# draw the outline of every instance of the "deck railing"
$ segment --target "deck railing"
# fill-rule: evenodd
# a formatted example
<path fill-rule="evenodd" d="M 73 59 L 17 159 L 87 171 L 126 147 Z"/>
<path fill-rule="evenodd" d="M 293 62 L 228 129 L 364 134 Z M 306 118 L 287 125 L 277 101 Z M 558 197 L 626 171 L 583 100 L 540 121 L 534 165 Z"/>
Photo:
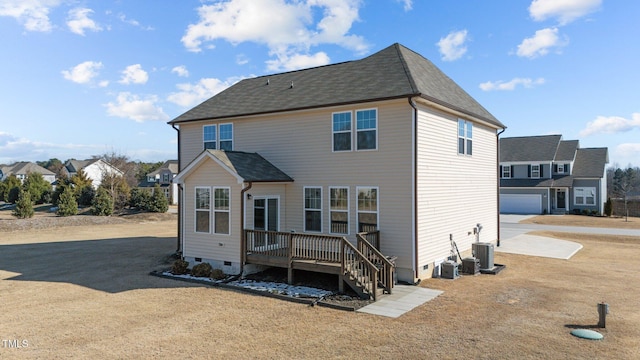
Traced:
<path fill-rule="evenodd" d="M 367 238 L 379 240 L 379 232 L 358 234 L 358 245 L 354 246 L 344 237 L 315 234 L 307 234 L 288 232 L 279 232 L 256 230 L 245 230 L 245 244 L 246 254 L 254 254 L 283 259 L 287 259 L 288 266 L 291 270 L 293 260 L 313 260 L 321 262 L 340 264 L 341 268 L 341 276 L 356 284 L 362 291 L 375 300 L 377 293 L 378 281 L 380 280 L 385 290 L 390 294 L 393 284 L 393 264 L 368 242 Z"/>
<path fill-rule="evenodd" d="M 371 233 L 359 233 L 356 235 L 357 239 L 357 249 L 363 254 L 365 258 L 372 262 L 376 266 L 379 271 L 379 281 L 386 292 L 390 294 L 393 288 L 395 280 L 394 281 L 395 264 L 393 258 L 389 258 L 382 254 L 371 242 L 366 240 L 370 237 Z M 379 239 L 379 231 L 375 231 L 375 239 Z"/>

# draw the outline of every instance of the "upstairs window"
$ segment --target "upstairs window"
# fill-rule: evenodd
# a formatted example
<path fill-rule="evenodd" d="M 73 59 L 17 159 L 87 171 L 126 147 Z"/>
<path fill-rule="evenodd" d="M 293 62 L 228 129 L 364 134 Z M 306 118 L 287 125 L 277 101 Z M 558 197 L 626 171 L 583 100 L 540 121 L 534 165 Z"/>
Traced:
<path fill-rule="evenodd" d="M 531 178 L 540 178 L 540 165 L 531 165 Z"/>
<path fill-rule="evenodd" d="M 344 112 L 340 113 L 334 113 L 332 116 L 333 147 L 333 151 L 351 151 L 352 125 L 351 112 Z"/>
<path fill-rule="evenodd" d="M 357 142 L 357 150 L 373 150 L 377 149 L 377 109 L 369 109 L 367 110 L 360 110 L 356 111 L 356 120 Z"/>
<path fill-rule="evenodd" d="M 226 151 L 233 151 L 233 124 L 220 124 L 220 145 L 219 149 Z"/>
<path fill-rule="evenodd" d="M 471 122 L 460 119 L 458 121 L 458 154 L 465 155 L 472 155 L 472 145 L 473 129 L 473 125 Z"/>
<path fill-rule="evenodd" d="M 511 178 L 511 166 L 502 166 L 502 172 L 501 177 L 504 178 L 508 179 Z"/>
<path fill-rule="evenodd" d="M 204 126 L 203 127 L 203 135 L 204 149 L 217 149 L 217 129 L 216 125 L 206 125 Z"/>

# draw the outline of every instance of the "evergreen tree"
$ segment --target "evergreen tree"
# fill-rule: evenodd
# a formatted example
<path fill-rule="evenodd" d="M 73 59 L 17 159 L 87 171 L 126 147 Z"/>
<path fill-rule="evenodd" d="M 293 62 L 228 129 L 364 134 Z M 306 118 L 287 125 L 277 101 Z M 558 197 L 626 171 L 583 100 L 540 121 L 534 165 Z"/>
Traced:
<path fill-rule="evenodd" d="M 69 216 L 76 215 L 78 211 L 78 206 L 75 197 L 74 192 L 72 188 L 67 185 L 62 192 L 59 199 L 58 204 L 58 209 L 56 213 L 60 216 Z"/>
<path fill-rule="evenodd" d="M 5 186 L 5 193 L 4 200 L 9 203 L 15 204 L 18 199 L 19 190 L 22 184 L 20 180 L 13 174 L 12 174 L 4 180 Z"/>
<path fill-rule="evenodd" d="M 606 203 L 605 201 L 604 210 L 604 215 L 610 217 L 612 216 L 613 210 L 613 205 L 610 197 L 608 197 Z"/>
<path fill-rule="evenodd" d="M 52 190 L 52 187 L 50 183 L 44 179 L 43 175 L 39 173 L 29 173 L 26 178 L 22 186 L 24 190 L 31 194 L 31 201 L 37 204 L 42 204 L 50 194 Z"/>
<path fill-rule="evenodd" d="M 92 214 L 100 216 L 108 216 L 112 215 L 114 208 L 113 204 L 113 200 L 105 188 L 100 187 L 97 192 L 94 198 L 92 206 Z"/>
<path fill-rule="evenodd" d="M 148 210 L 151 212 L 156 212 L 163 213 L 167 212 L 168 208 L 168 201 L 162 190 L 157 183 L 154 187 L 149 208 Z"/>
<path fill-rule="evenodd" d="M 18 187 L 18 197 L 15 208 L 13 211 L 12 215 L 20 219 L 30 218 L 34 216 L 34 212 L 33 205 L 31 198 L 31 196 L 28 191 L 21 190 L 23 189 Z"/>
<path fill-rule="evenodd" d="M 73 187 L 76 201 L 79 205 L 86 206 L 90 206 L 92 202 L 95 192 L 93 188 L 93 182 L 86 174 L 81 168 L 76 174 L 72 176 L 70 180 Z"/>
<path fill-rule="evenodd" d="M 145 189 L 137 188 L 133 188 L 130 192 L 130 196 L 128 204 L 130 207 L 135 208 L 139 210 L 146 211 L 149 209 L 151 201 L 151 196 L 150 192 Z"/>

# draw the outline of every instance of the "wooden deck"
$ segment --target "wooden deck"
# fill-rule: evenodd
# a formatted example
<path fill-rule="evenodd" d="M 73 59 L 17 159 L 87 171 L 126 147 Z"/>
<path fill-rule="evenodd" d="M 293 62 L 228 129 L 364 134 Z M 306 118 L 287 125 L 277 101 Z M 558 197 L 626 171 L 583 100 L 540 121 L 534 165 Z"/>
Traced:
<path fill-rule="evenodd" d="M 301 270 L 339 275 L 339 288 L 342 292 L 345 282 L 364 298 L 371 298 L 375 300 L 380 290 L 391 293 L 393 286 L 395 269 L 392 260 L 384 256 L 369 241 L 379 245 L 379 232 L 359 233 L 357 246 L 352 245 L 345 237 L 326 235 L 305 234 L 251 230 L 244 230 L 244 263 L 287 268 L 289 284 L 294 282 L 294 270 Z"/>

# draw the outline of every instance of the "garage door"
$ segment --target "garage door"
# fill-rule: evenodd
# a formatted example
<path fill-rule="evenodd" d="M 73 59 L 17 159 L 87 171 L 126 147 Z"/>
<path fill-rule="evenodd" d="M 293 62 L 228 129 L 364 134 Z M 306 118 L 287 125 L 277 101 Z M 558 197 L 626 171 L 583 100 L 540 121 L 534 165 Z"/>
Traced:
<path fill-rule="evenodd" d="M 540 214 L 542 211 L 542 196 L 538 194 L 500 194 L 500 212 L 510 214 Z"/>

